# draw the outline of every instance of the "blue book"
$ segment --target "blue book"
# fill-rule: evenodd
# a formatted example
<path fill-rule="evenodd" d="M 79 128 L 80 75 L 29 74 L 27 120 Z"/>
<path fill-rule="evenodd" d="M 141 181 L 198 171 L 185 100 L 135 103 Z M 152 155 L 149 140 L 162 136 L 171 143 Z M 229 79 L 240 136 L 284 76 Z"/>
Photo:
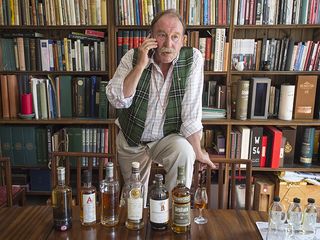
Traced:
<path fill-rule="evenodd" d="M 203 0 L 203 25 L 207 25 L 209 24 L 208 21 L 208 0 Z"/>

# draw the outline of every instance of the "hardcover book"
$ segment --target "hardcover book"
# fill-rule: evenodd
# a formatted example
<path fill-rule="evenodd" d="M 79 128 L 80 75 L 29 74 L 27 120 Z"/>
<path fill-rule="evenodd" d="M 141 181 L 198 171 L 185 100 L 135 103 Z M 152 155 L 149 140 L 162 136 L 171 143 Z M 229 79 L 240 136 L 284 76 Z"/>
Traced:
<path fill-rule="evenodd" d="M 248 80 L 240 80 L 242 81 L 238 81 L 237 90 L 237 100 L 238 100 L 236 104 L 236 119 L 241 120 L 246 120 L 247 118 L 248 103 L 249 95 L 249 89 L 250 81 Z"/>
<path fill-rule="evenodd" d="M 286 139 L 286 140 L 284 144 L 284 148 L 283 165 L 285 166 L 289 166 L 293 165 L 294 161 L 295 150 L 296 138 L 296 129 L 292 127 L 288 126 L 277 126 L 277 127 L 281 132 L 282 130 L 282 134 Z"/>
<path fill-rule="evenodd" d="M 255 126 L 253 127 L 251 127 L 250 136 L 249 155 L 249 159 L 253 160 L 252 161 L 252 166 L 256 166 L 259 167 L 260 165 L 260 160 L 262 148 L 262 143 L 263 127 Z"/>
<path fill-rule="evenodd" d="M 300 75 L 297 77 L 296 88 L 295 100 L 294 109 L 294 118 L 297 119 L 312 119 L 313 117 L 314 109 L 315 97 L 317 85 L 317 80 L 318 76 L 314 75 L 310 76 Z"/>
<path fill-rule="evenodd" d="M 271 126 L 266 126 L 264 129 L 264 134 L 268 136 L 268 142 L 266 150 L 266 167 L 277 168 L 279 167 L 280 156 L 280 152 L 282 137 L 282 133 L 280 130 L 275 127 Z"/>
<path fill-rule="evenodd" d="M 249 111 L 248 115 L 250 119 L 267 119 L 268 115 L 269 93 L 270 92 L 271 80 L 270 78 L 260 77 L 253 77 L 250 83 L 249 100 L 249 105 L 248 109 Z"/>

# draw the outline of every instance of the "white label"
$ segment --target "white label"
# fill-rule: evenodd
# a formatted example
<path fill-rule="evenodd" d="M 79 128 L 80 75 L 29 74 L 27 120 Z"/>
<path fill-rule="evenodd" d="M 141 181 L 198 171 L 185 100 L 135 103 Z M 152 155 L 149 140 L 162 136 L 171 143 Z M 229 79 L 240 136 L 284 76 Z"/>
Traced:
<path fill-rule="evenodd" d="M 95 193 L 91 194 L 84 194 L 82 195 L 83 213 L 83 219 L 84 223 L 90 223 L 96 221 L 96 200 Z"/>
<path fill-rule="evenodd" d="M 138 220 L 142 219 L 143 209 L 143 198 L 128 198 L 128 219 L 133 220 Z"/>
<path fill-rule="evenodd" d="M 154 223 L 164 223 L 168 222 L 169 218 L 169 201 L 168 199 L 164 200 L 156 200 L 150 199 L 150 221 Z"/>

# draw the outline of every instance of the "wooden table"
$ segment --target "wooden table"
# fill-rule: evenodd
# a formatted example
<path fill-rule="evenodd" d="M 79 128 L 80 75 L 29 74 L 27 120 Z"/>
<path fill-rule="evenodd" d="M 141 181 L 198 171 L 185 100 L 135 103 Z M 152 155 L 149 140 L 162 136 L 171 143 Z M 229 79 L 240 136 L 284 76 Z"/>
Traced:
<path fill-rule="evenodd" d="M 79 216 L 79 207 L 73 207 L 73 213 L 72 228 L 65 232 L 60 232 L 53 229 L 52 210 L 50 206 L 32 206 L 26 207 L 0 208 L 0 239 L 80 239 L 88 240 L 93 239 L 133 239 L 137 240 L 148 239 L 159 239 L 163 240 L 170 239 L 219 239 L 217 240 L 230 239 L 244 240 L 251 239 L 262 239 L 255 224 L 256 221 L 267 221 L 267 213 L 263 212 L 239 210 L 204 210 L 204 216 L 208 218 L 208 223 L 204 225 L 198 225 L 193 222 L 194 216 L 198 214 L 198 210 L 192 210 L 192 219 L 191 232 L 184 234 L 175 234 L 170 228 L 164 231 L 158 231 L 152 230 L 148 220 L 148 212 L 146 208 L 144 215 L 145 227 L 139 231 L 132 231 L 127 229 L 124 224 L 126 215 L 124 209 L 122 209 L 119 226 L 112 228 L 107 228 L 98 223 L 92 227 L 85 227 L 81 226 Z"/>

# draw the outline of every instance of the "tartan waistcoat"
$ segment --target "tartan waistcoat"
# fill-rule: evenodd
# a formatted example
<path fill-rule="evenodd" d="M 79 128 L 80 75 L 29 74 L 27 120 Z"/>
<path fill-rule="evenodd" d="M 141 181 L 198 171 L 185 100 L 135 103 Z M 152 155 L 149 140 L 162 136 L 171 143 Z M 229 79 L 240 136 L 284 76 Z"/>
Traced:
<path fill-rule="evenodd" d="M 168 103 L 166 108 L 165 119 L 163 130 L 164 136 L 166 136 L 172 133 L 179 133 L 182 122 L 181 117 L 181 103 L 183 99 L 185 91 L 186 82 L 190 72 L 191 66 L 193 62 L 193 49 L 189 47 L 183 47 L 180 51 L 179 57 L 173 68 L 173 78 L 168 97 Z M 139 145 L 144 129 L 148 105 L 151 73 L 152 69 L 152 63 L 143 72 L 136 89 L 136 93 L 134 97 L 131 105 L 129 108 L 121 109 L 119 112 L 119 122 L 123 133 L 127 141 L 130 146 L 135 146 Z M 135 48 L 133 58 L 133 68 L 136 64 L 138 49 Z"/>

